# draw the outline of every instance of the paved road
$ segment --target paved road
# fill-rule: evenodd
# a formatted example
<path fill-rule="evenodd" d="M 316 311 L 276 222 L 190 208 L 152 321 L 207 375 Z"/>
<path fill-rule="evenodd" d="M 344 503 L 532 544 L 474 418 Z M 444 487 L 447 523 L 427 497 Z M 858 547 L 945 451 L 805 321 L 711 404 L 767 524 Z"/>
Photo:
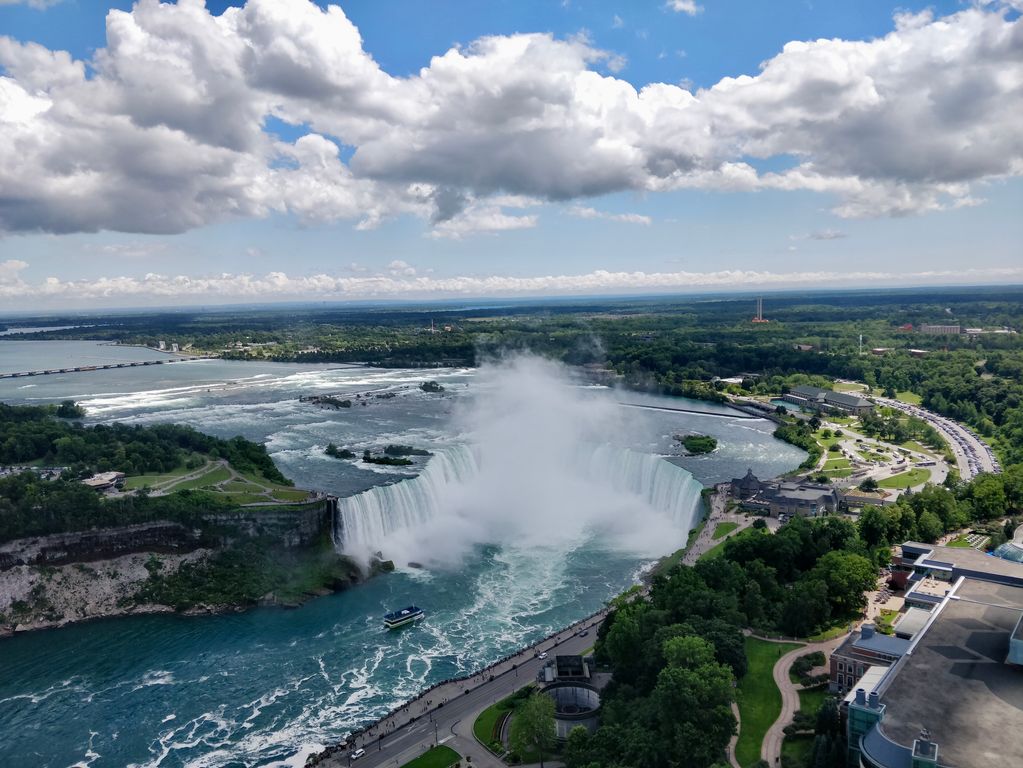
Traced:
<path fill-rule="evenodd" d="M 1000 472 L 1001 468 L 991 448 L 962 425 L 952 420 L 923 408 L 887 398 L 875 397 L 875 401 L 881 404 L 925 420 L 943 436 L 953 452 L 961 478 L 967 480 L 982 472 Z"/>
<path fill-rule="evenodd" d="M 766 761 L 772 766 L 779 765 L 785 726 L 792 722 L 794 714 L 800 707 L 798 691 L 800 686 L 791 682 L 789 675 L 792 664 L 799 656 L 816 651 L 823 651 L 827 657 L 846 638 L 844 636 L 823 642 L 807 644 L 789 652 L 780 658 L 773 668 L 773 678 L 782 695 L 782 710 L 778 718 L 765 735 L 761 749 L 761 759 Z"/>
<path fill-rule="evenodd" d="M 473 738 L 472 727 L 477 715 L 487 707 L 512 693 L 535 679 L 544 662 L 536 658 L 537 653 L 579 654 L 594 645 L 596 628 L 604 617 L 602 613 L 568 629 L 495 665 L 479 675 L 465 680 L 455 681 L 434 688 L 382 720 L 356 739 L 350 750 L 333 755 L 320 762 L 321 766 L 349 766 L 348 753 L 359 747 L 366 749 L 366 754 L 357 761 L 358 768 L 397 767 L 418 756 L 439 741 L 453 748 L 474 765 L 498 768 L 504 765 Z M 587 629 L 588 635 L 581 637 L 575 633 L 580 629 Z"/>

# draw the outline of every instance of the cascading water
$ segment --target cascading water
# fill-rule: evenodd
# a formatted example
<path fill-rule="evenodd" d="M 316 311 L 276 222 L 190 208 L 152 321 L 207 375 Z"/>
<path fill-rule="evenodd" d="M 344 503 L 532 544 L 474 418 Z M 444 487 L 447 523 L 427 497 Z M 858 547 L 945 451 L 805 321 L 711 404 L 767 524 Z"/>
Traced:
<path fill-rule="evenodd" d="M 451 497 L 450 490 L 478 471 L 478 464 L 473 451 L 467 446 L 458 446 L 437 452 L 418 476 L 374 488 L 347 498 L 338 499 L 335 515 L 335 546 L 340 551 L 361 556 L 380 547 L 387 537 L 399 530 L 413 529 L 440 515 L 443 509 L 444 500 Z"/>
<path fill-rule="evenodd" d="M 361 558 L 381 549 L 386 557 L 393 556 L 388 545 L 396 546 L 406 555 L 429 561 L 431 551 L 419 552 L 408 546 L 417 539 L 416 532 L 440 523 L 446 530 L 476 528 L 471 543 L 500 543 L 526 534 L 525 526 L 516 529 L 498 525 L 500 532 L 480 529 L 479 523 L 488 519 L 484 506 L 506 504 L 508 499 L 488 498 L 478 482 L 483 474 L 478 450 L 466 444 L 438 451 L 420 475 L 338 500 L 335 522 L 336 545 L 346 553 Z M 689 532 L 698 511 L 702 486 L 685 470 L 656 456 L 604 444 L 593 446 L 580 445 L 560 471 L 566 474 L 566 486 L 585 487 L 588 492 L 571 513 L 578 518 L 577 533 L 608 532 L 603 543 L 614 547 L 614 531 L 623 524 L 650 528 L 652 533 L 669 527 L 676 540 Z M 661 535 L 651 536 L 665 548 L 673 546 Z M 594 505 L 593 494 L 601 497 L 606 504 Z M 531 484 L 532 478 L 522 477 L 522 484 Z M 540 524 L 549 523 L 540 515 Z M 496 537 L 487 541 L 490 532 Z M 533 523 L 525 516 L 527 526 Z"/>

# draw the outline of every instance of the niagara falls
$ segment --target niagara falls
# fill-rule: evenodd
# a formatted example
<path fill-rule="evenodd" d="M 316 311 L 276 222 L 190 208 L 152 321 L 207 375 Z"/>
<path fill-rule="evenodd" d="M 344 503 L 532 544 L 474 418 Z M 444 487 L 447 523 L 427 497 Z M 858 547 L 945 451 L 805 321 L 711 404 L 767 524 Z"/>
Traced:
<path fill-rule="evenodd" d="M 728 408 L 632 391 L 626 401 L 654 408 L 622 408 L 623 393 L 573 378 L 563 366 L 534 357 L 510 355 L 476 368 L 395 369 L 206 360 L 104 373 L 75 380 L 75 398 L 87 412 L 86 424 L 192 424 L 211 436 L 242 436 L 265 444 L 273 461 L 297 486 L 337 497 L 331 544 L 365 564 L 379 555 L 397 569 L 289 610 L 270 608 L 211 615 L 139 615 L 91 622 L 5 639 L 0 711 L 10 726 L 5 751 L 30 761 L 42 739 L 56 764 L 155 766 L 296 765 L 343 734 L 363 727 L 441 680 L 465 676 L 601 608 L 610 599 L 632 586 L 652 562 L 680 547 L 703 514 L 700 491 L 750 468 L 769 476 L 798 465 L 802 452 L 773 438 L 770 422 L 728 418 Z M 396 468 L 325 456 L 330 442 L 360 455 L 393 444 L 416 446 L 433 454 Z M 43 377 L 26 390 L 18 379 L 0 383 L 0 393 L 10 402 L 37 403 L 64 396 L 66 384 Z M 380 616 L 413 601 L 428 611 L 413 631 L 385 633 Z M 686 458 L 674 446 L 674 435 L 687 429 L 715 435 L 720 446 L 711 454 Z M 324 394 L 367 404 L 347 409 L 321 408 L 301 398 Z M 698 413 L 656 410 L 681 402 Z M 443 392 L 425 392 L 419 384 L 437 381 Z"/>

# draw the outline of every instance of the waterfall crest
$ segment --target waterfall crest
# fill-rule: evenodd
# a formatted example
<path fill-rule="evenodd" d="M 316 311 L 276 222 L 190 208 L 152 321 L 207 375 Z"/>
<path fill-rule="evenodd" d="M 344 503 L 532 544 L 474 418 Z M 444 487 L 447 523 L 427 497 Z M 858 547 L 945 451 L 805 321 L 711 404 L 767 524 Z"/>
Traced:
<path fill-rule="evenodd" d="M 507 487 L 493 491 L 481 479 L 484 473 L 478 449 L 464 444 L 437 451 L 420 475 L 338 500 L 335 515 L 335 543 L 344 553 L 363 558 L 380 549 L 389 558 L 396 538 L 402 539 L 402 555 L 419 555 L 408 545 L 424 527 L 446 525 L 447 532 L 472 530 L 477 543 L 498 543 L 545 526 L 553 515 L 577 517 L 579 531 L 603 528 L 608 532 L 607 539 L 614 539 L 615 525 L 668 529 L 676 539 L 684 540 L 698 512 L 702 487 L 689 472 L 659 457 L 606 445 L 581 445 L 559 470 L 563 475 L 566 500 L 558 500 L 556 510 L 532 515 L 509 504 Z M 505 505 L 504 513 L 488 518 L 486 508 Z M 511 526 L 509 518 L 522 518 L 519 528 Z M 525 504 L 537 498 L 525 493 Z M 673 541 L 663 541 L 663 546 L 673 548 Z M 523 476 L 521 483 L 528 485 L 531 479 Z"/>

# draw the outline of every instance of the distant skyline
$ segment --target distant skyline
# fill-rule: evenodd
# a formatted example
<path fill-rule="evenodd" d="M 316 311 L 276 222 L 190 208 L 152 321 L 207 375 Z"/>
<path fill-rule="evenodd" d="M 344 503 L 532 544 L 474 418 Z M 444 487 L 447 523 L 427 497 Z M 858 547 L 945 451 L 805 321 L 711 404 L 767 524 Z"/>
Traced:
<path fill-rule="evenodd" d="M 337 4 L 302 0 L 199 1 L 0 0 L 0 308 L 11 311 L 261 302 L 638 294 L 1023 283 L 1023 29 L 1021 0 L 921 2 L 598 2 L 362 0 Z"/>

